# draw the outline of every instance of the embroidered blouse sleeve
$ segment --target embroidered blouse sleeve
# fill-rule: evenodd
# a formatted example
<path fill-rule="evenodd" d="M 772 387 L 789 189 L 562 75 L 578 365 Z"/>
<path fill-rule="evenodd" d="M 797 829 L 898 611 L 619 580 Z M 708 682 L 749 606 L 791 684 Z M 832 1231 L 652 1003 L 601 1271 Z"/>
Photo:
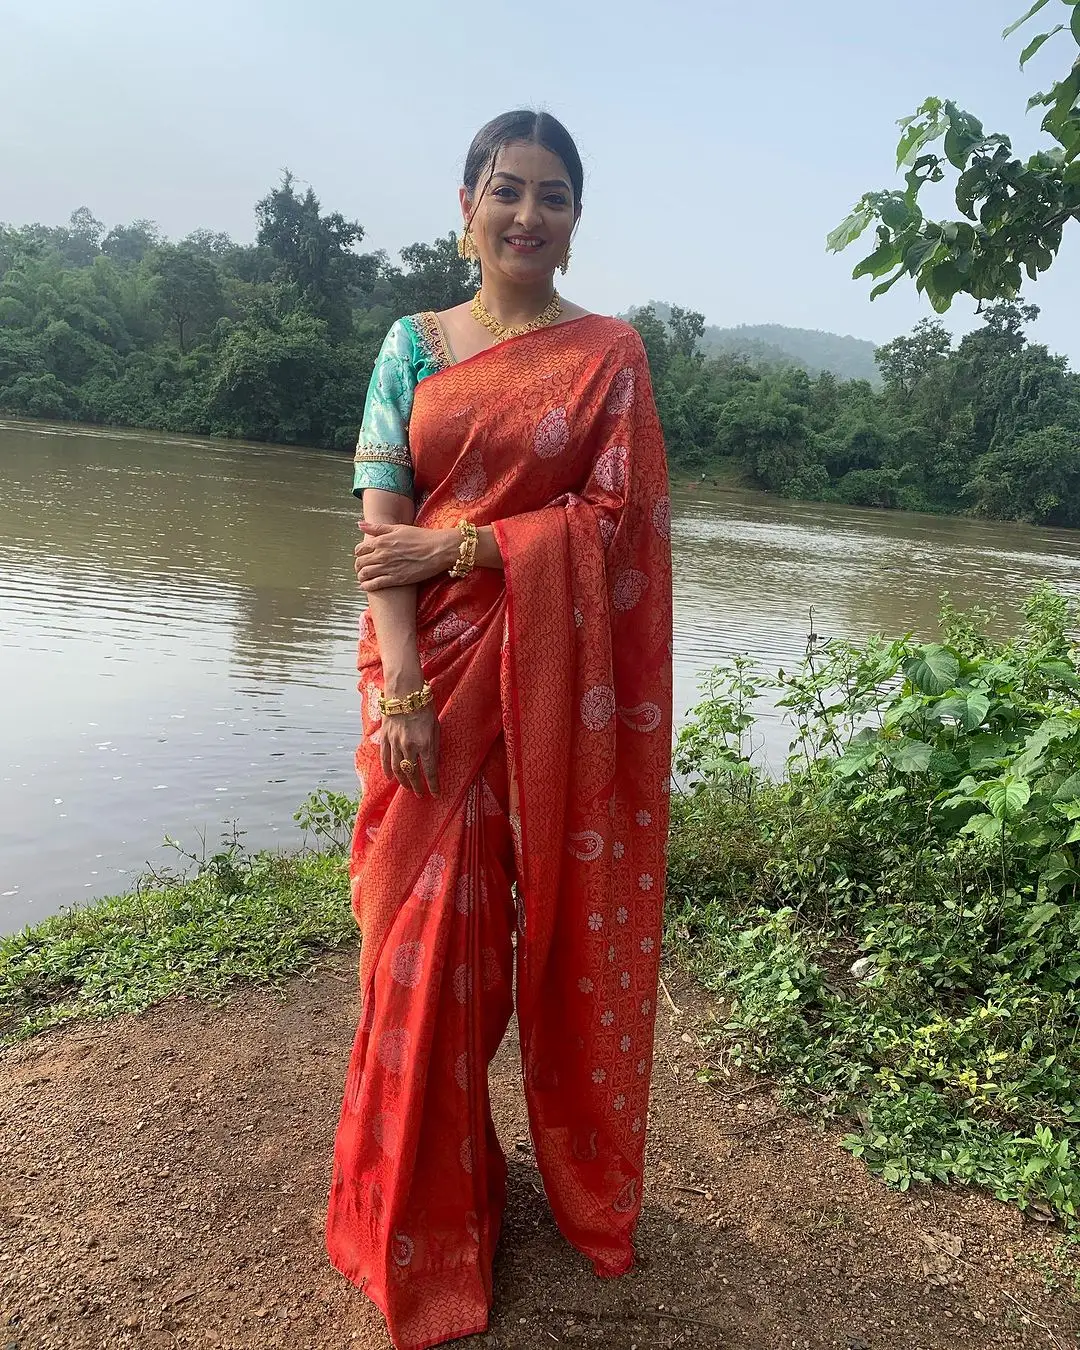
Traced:
<path fill-rule="evenodd" d="M 372 373 L 354 459 L 353 494 L 360 497 L 366 488 L 375 488 L 413 497 L 414 475 L 408 440 L 408 429 L 417 377 L 411 336 L 405 321 L 399 321 L 391 328 L 384 341 Z"/>

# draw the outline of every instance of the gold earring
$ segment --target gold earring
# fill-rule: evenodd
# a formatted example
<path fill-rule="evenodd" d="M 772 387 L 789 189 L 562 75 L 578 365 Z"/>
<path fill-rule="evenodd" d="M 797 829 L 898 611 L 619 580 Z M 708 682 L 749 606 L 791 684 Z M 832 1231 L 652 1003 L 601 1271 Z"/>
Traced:
<path fill-rule="evenodd" d="M 467 261 L 475 261 L 479 259 L 479 253 L 474 240 L 467 225 L 458 240 L 458 252 L 460 257 Z"/>
<path fill-rule="evenodd" d="M 560 272 L 565 275 L 567 273 L 571 259 L 571 248 L 568 243 L 563 257 L 559 265 Z"/>

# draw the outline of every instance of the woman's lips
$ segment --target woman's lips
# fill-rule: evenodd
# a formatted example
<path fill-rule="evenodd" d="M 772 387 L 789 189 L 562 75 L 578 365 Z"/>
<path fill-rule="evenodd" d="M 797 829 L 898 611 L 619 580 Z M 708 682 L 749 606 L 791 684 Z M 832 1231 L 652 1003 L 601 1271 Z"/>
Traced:
<path fill-rule="evenodd" d="M 536 237 L 522 235 L 505 237 L 505 241 L 510 248 L 519 253 L 535 253 L 544 246 L 545 241 Z"/>

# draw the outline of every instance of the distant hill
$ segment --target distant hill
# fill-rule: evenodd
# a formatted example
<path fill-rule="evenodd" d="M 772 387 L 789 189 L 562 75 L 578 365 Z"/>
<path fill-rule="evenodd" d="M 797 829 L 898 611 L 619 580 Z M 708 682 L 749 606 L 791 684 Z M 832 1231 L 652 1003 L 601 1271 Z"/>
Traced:
<path fill-rule="evenodd" d="M 775 324 L 758 324 L 726 328 L 710 325 L 705 328 L 700 349 L 708 356 L 730 353 L 740 354 L 757 363 L 772 365 L 795 365 L 814 375 L 826 370 L 843 379 L 866 379 L 877 385 L 880 379 L 874 356 L 876 345 L 871 341 L 824 331 L 793 328 Z M 666 320 L 670 312 L 670 305 L 652 301 L 658 317 Z"/>

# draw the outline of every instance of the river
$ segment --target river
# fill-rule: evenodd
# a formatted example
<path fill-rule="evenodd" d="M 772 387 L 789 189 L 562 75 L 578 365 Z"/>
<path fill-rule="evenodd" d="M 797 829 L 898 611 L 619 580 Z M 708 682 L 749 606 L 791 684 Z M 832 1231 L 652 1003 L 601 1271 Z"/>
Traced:
<path fill-rule="evenodd" d="M 237 821 L 249 847 L 299 844 L 291 813 L 318 784 L 352 791 L 352 756 L 358 725 L 354 661 L 359 599 L 350 567 L 358 511 L 348 491 L 352 467 L 346 456 L 285 447 L 211 443 L 188 438 L 0 422 L 0 932 L 12 931 L 68 905 L 131 887 L 146 868 L 176 861 L 161 845 L 167 833 L 193 852 L 214 851 L 228 823 Z M 770 670 L 796 662 L 804 647 L 812 610 L 819 635 L 932 634 L 940 594 L 947 589 L 956 603 L 998 606 L 1006 623 L 1040 577 L 1080 595 L 1080 533 L 801 503 L 704 487 L 673 493 L 676 701 L 679 715 L 693 702 L 700 673 L 721 658 L 748 652 Z M 762 758 L 781 764 L 790 734 L 778 717 L 764 717 Z"/>

